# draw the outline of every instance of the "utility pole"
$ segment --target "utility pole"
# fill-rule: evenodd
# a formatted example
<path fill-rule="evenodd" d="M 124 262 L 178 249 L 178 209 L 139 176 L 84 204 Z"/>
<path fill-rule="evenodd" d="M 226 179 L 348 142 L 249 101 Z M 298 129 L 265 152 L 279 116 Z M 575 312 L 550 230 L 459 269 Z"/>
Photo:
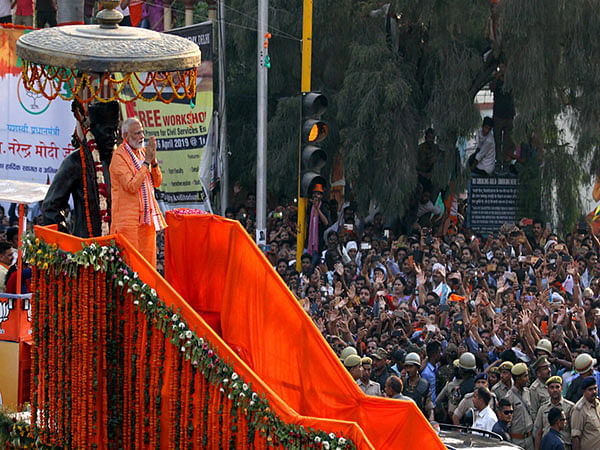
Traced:
<path fill-rule="evenodd" d="M 267 105 L 268 75 L 267 71 L 268 59 L 268 41 L 266 41 L 268 32 L 268 0 L 258 0 L 257 63 L 257 170 L 256 215 L 256 243 L 264 252 L 266 249 L 266 238 L 267 234 L 266 225 L 266 199 L 267 165 L 266 155 L 267 149 Z"/>
<path fill-rule="evenodd" d="M 301 92 L 310 92 L 311 88 L 311 70 L 312 48 L 312 16 L 313 4 L 312 0 L 304 0 L 303 5 L 303 23 L 301 75 Z M 308 199 L 301 196 L 301 169 L 302 137 L 300 134 L 299 138 L 298 161 L 298 181 L 297 194 L 298 202 L 297 225 L 297 241 L 296 264 L 296 271 L 301 272 L 301 257 L 303 253 L 305 239 L 307 234 L 306 225 L 306 211 Z"/>
<path fill-rule="evenodd" d="M 228 206 L 229 176 L 228 165 L 227 125 L 226 104 L 225 50 L 226 48 L 225 33 L 225 0 L 220 0 L 218 6 L 218 20 L 217 24 L 218 30 L 218 52 L 219 58 L 218 62 L 219 84 L 219 102 L 218 106 L 219 110 L 219 154 L 221 158 L 222 169 L 221 182 L 221 215 L 225 217 L 225 211 Z"/>

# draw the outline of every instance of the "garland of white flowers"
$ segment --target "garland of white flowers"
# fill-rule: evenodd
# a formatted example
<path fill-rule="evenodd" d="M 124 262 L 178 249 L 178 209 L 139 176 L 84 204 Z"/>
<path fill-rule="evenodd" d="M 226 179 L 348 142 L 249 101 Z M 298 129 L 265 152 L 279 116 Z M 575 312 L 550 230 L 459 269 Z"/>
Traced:
<path fill-rule="evenodd" d="M 252 419 L 251 425 L 263 429 L 269 438 L 287 448 L 301 448 L 303 442 L 313 442 L 315 448 L 332 449 L 355 449 L 355 443 L 344 437 L 300 425 L 288 424 L 272 411 L 266 397 L 254 391 L 251 384 L 244 381 L 234 370 L 233 366 L 219 357 L 217 348 L 204 337 L 199 337 L 189 326 L 180 313 L 167 306 L 157 295 L 156 291 L 140 279 L 137 273 L 133 272 L 125 262 L 120 250 L 112 240 L 110 246 L 101 246 L 94 243 L 87 245 L 83 244 L 83 249 L 75 253 L 65 252 L 55 244 L 49 244 L 32 235 L 27 235 L 23 242 L 26 261 L 42 270 L 54 270 L 56 274 L 77 275 L 78 266 L 93 267 L 93 271 L 102 271 L 112 275 L 112 281 L 128 293 L 138 293 L 133 298 L 133 304 L 139 307 L 140 311 L 151 316 L 155 325 L 184 355 L 210 383 L 220 385 L 220 391 L 233 401 L 235 407 L 244 413 L 248 419 Z"/>

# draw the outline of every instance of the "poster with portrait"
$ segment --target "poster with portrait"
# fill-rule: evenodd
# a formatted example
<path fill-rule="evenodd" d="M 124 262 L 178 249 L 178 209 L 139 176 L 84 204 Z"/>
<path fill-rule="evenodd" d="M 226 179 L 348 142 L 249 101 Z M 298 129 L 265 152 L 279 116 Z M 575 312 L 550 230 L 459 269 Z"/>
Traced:
<path fill-rule="evenodd" d="M 16 53 L 16 43 L 18 38 L 29 30 L 17 29 L 7 26 L 0 26 L 0 179 L 17 180 L 42 183 L 51 181 L 62 161 L 73 150 L 71 139 L 75 124 L 69 102 L 58 99 L 50 101 L 41 94 L 35 94 L 26 90 L 22 84 L 21 65 Z"/>

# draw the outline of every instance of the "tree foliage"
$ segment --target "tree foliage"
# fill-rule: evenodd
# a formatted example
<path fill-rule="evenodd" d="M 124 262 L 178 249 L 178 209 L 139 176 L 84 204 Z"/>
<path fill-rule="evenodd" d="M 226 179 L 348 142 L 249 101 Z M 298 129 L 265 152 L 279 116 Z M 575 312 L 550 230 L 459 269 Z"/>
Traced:
<path fill-rule="evenodd" d="M 384 4 L 373 0 L 319 0 L 314 2 L 312 78 L 312 89 L 324 92 L 331 102 L 325 118 L 331 129 L 324 146 L 331 156 L 339 147 L 343 150 L 347 191 L 364 211 L 374 199 L 390 214 L 401 214 L 416 185 L 415 169 L 417 144 L 427 126 L 434 126 L 445 151 L 436 173 L 441 176 L 439 184 L 444 186 L 456 167 L 455 141 L 480 126 L 479 112 L 474 105 L 475 94 L 490 81 L 496 64 L 486 64 L 481 56 L 490 47 L 485 35 L 491 11 L 487 0 L 396 0 L 391 6 L 399 20 L 392 36 L 386 35 L 384 17 L 370 14 Z M 598 1 L 568 2 L 561 0 L 502 0 L 501 28 L 503 57 L 506 63 L 506 88 L 512 90 L 517 108 L 515 142 L 525 140 L 533 131 L 545 141 L 540 170 L 543 215 L 555 211 L 559 223 L 566 229 L 578 217 L 578 185 L 600 168 L 597 144 L 600 113 L 600 66 L 595 63 L 600 55 Z M 270 46 L 272 65 L 269 75 L 268 184 L 270 191 L 294 198 L 297 186 L 300 68 L 302 1 L 270 0 L 269 19 L 273 37 Z M 228 56 L 227 70 L 231 167 L 232 176 L 248 185 L 254 185 L 256 109 L 256 20 L 256 3 L 233 0 L 228 3 Z M 561 142 L 556 117 L 568 116 L 578 144 L 570 149 Z"/>

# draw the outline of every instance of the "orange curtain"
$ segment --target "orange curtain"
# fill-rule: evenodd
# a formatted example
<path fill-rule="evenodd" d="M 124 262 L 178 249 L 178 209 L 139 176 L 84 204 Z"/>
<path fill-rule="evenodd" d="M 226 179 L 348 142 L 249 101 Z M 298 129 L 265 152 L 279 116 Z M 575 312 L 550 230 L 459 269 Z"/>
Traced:
<path fill-rule="evenodd" d="M 61 233 L 49 227 L 35 226 L 35 235 L 49 244 L 56 243 L 63 251 L 76 252 L 82 249 L 82 243 L 101 245 L 108 245 L 113 239 L 122 248 L 126 263 L 138 274 L 140 279 L 156 290 L 160 299 L 183 316 L 190 328 L 209 342 L 216 348 L 221 359 L 230 362 L 240 377 L 256 391 L 267 398 L 273 411 L 286 423 L 311 427 L 329 433 L 333 432 L 353 441 L 359 449 L 370 449 L 374 448 L 354 419 L 306 417 L 297 413 L 269 386 L 269 380 L 264 380 L 251 369 L 220 337 L 203 319 L 155 270 L 127 240 L 119 234 L 93 239 L 82 239 Z M 162 389 L 164 412 L 160 419 L 160 436 L 156 437 L 161 448 L 168 448 L 172 446 L 176 420 L 168 415 L 168 405 L 177 402 L 177 398 L 170 394 L 169 387 L 176 381 L 173 369 L 174 354 L 181 355 L 167 342 L 164 370 L 165 383 Z M 189 279 L 212 279 L 213 266 L 210 262 L 220 260 L 222 265 L 226 261 L 219 255 L 214 255 L 205 260 L 208 264 L 199 266 L 198 261 L 191 253 L 183 252 L 188 257 L 190 274 L 204 272 L 204 276 Z M 80 403 L 80 407 L 97 415 L 99 425 L 106 420 L 108 405 L 94 404 L 83 399 Z M 100 426 L 87 441 L 86 446 L 95 442 L 99 448 L 106 448 L 106 428 Z M 55 392 L 50 390 L 56 383 L 40 378 L 37 388 L 39 398 L 43 398 L 45 390 L 48 389 L 53 402 L 60 401 Z M 209 296 L 207 300 L 196 298 L 197 305 L 205 305 L 218 313 L 219 309 L 216 304 L 211 304 Z M 200 410 L 199 405 L 201 392 L 196 391 L 192 397 L 196 412 Z M 225 287 L 229 280 L 220 280 L 215 276 L 213 285 Z M 98 378 L 101 390 L 107 375 L 98 370 Z M 44 342 L 45 350 L 57 353 L 48 342 Z M 264 438 L 256 448 L 266 448 Z M 212 385 L 213 394 L 218 392 L 218 386 Z M 208 448 L 217 448 L 216 439 Z M 217 227 L 225 233 L 227 227 Z M 85 439 L 85 436 L 77 435 L 77 439 Z M 245 232 L 241 228 L 234 233 Z M 57 357 L 48 361 L 60 361 Z M 126 436 L 127 440 L 134 436 Z M 136 433 L 141 429 L 137 426 Z M 212 237 L 205 235 L 208 240 Z M 202 236 L 195 236 L 194 240 Z"/>
<path fill-rule="evenodd" d="M 171 284 L 199 314 L 215 325 L 227 345 L 236 351 L 253 372 L 289 409 L 289 415 L 308 416 L 303 421 L 317 428 L 322 427 L 322 418 L 354 422 L 358 424 L 364 439 L 356 441 L 358 448 L 397 449 L 441 449 L 445 448 L 423 415 L 414 404 L 403 401 L 372 397 L 364 395 L 290 291 L 238 222 L 210 215 L 197 216 L 179 215 L 169 211 L 166 217 L 168 223 L 165 254 L 165 275 Z"/>

